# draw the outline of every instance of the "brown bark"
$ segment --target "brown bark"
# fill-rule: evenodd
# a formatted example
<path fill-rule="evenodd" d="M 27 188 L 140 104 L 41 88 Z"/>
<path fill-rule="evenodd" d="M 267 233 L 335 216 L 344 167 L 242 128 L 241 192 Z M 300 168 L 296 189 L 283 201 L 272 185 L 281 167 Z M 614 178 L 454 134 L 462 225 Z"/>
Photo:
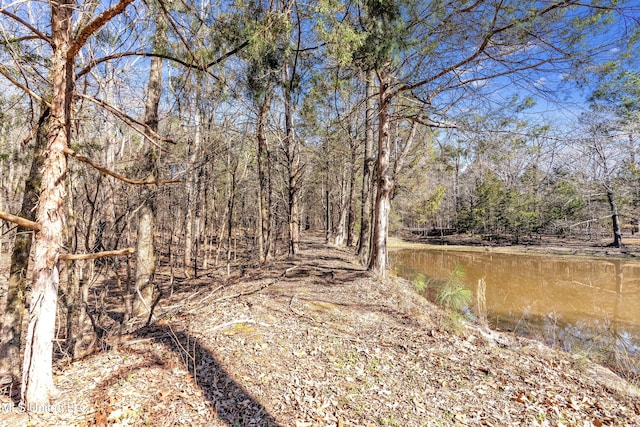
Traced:
<path fill-rule="evenodd" d="M 65 183 L 67 172 L 66 151 L 69 147 L 71 118 L 71 109 L 74 79 L 73 68 L 76 54 L 92 34 L 112 18 L 123 11 L 134 0 L 122 0 L 102 13 L 82 29 L 74 41 L 71 37 L 73 12 L 75 8 L 75 0 L 50 1 L 51 15 L 51 35 L 50 80 L 52 87 L 50 107 L 50 121 L 43 161 L 39 199 L 35 217 L 41 228 L 34 241 L 34 258 L 32 294 L 23 363 L 21 395 L 27 411 L 36 410 L 48 404 L 53 387 L 52 364 L 53 343 L 59 281 L 58 262 L 61 249 L 64 244 L 65 214 Z"/>
<path fill-rule="evenodd" d="M 124 249 L 105 251 L 95 253 L 75 254 L 60 254 L 60 259 L 69 260 L 90 260 L 107 257 L 122 256 L 133 254 L 136 250 L 133 248 L 124 248 Z"/>
<path fill-rule="evenodd" d="M 0 218 L 13 223 L 17 224 L 20 228 L 33 231 L 39 231 L 41 228 L 40 224 L 18 215 L 14 215 L 4 211 L 0 210 Z"/>
<path fill-rule="evenodd" d="M 379 94 L 378 117 L 379 124 L 378 145 L 378 152 L 376 168 L 376 196 L 374 208 L 374 215 L 371 254 L 368 266 L 369 270 L 384 277 L 387 272 L 387 249 L 388 225 L 391 195 L 393 190 L 393 181 L 388 172 L 390 162 L 389 141 L 390 119 L 389 72 L 385 69 L 379 72 L 380 89 Z"/>
<path fill-rule="evenodd" d="M 362 188 L 361 223 L 357 253 L 361 259 L 366 260 L 369 254 L 370 242 L 370 221 L 372 209 L 372 186 L 374 159 L 373 156 L 374 131 L 374 122 L 375 104 L 373 88 L 375 76 L 375 72 L 371 71 L 367 73 L 366 90 L 365 143 Z"/>
<path fill-rule="evenodd" d="M 287 154 L 288 184 L 288 218 L 289 240 L 289 255 L 294 256 L 299 253 L 300 235 L 299 217 L 298 182 L 300 171 L 300 165 L 299 150 L 294 133 L 293 122 L 293 103 L 291 90 L 288 86 L 285 90 L 285 134 Z"/>
<path fill-rule="evenodd" d="M 155 189 L 144 189 L 141 195 L 143 199 L 143 205 L 139 213 L 136 252 L 135 292 L 133 308 L 133 315 L 138 316 L 150 316 L 154 295 L 154 282 L 156 254 L 155 240 L 156 222 Z M 150 73 L 147 88 L 147 96 L 145 107 L 144 124 L 152 133 L 157 134 L 158 130 L 158 109 L 160 100 L 162 84 L 162 59 L 154 56 L 151 60 Z M 148 176 L 148 181 L 156 181 L 158 176 L 157 155 L 155 147 L 149 147 L 146 156 L 145 172 Z M 156 31 L 154 37 L 154 51 L 162 50 L 167 42 L 163 23 L 159 18 L 156 23 Z"/>
<path fill-rule="evenodd" d="M 337 222 L 335 230 L 334 243 L 338 246 L 342 246 L 345 240 L 346 234 L 347 204 L 348 198 L 346 173 L 343 169 L 342 177 L 340 179 L 340 185 L 338 199 L 336 203 L 337 207 Z"/>
<path fill-rule="evenodd" d="M 271 172 L 269 149 L 265 133 L 265 127 L 269 106 L 269 100 L 267 96 L 261 104 L 259 108 L 257 120 L 256 137 L 258 144 L 257 164 L 259 184 L 258 189 L 258 201 L 259 205 L 258 226 L 258 247 L 260 262 L 266 262 L 271 256 L 271 218 L 272 216 L 270 176 Z"/>
<path fill-rule="evenodd" d="M 2 330 L 0 337 L 0 376 L 8 376 L 14 384 L 20 379 L 20 352 L 23 328 L 22 328 L 25 310 L 26 274 L 27 273 L 33 233 L 31 229 L 18 226 L 14 246 L 12 251 L 6 304 L 3 317 Z M 19 216 L 30 221 L 35 221 L 35 214 L 34 209 L 37 203 L 40 180 L 39 172 L 43 164 L 43 150 L 46 145 L 47 126 L 49 113 L 47 108 L 45 121 L 39 121 L 35 139 L 34 156 L 28 177 L 25 183 L 24 195 Z"/>
<path fill-rule="evenodd" d="M 618 248 L 622 248 L 622 236 L 620 224 L 619 219 L 619 215 L 617 206 L 613 192 L 608 185 L 607 192 L 607 197 L 611 210 L 612 228 L 614 240 L 613 241 L 612 246 Z"/>
<path fill-rule="evenodd" d="M 35 256 L 29 326 L 27 331 L 24 357 L 21 394 L 23 401 L 29 410 L 36 405 L 48 404 L 53 387 L 52 366 L 53 343 L 59 281 L 58 260 L 61 249 L 64 244 L 65 210 L 65 182 L 67 171 L 67 162 L 65 151 L 68 147 L 70 128 L 70 117 L 73 76 L 72 62 L 66 60 L 71 44 L 70 35 L 72 23 L 73 0 L 63 0 L 51 3 L 51 25 L 53 53 L 51 59 L 51 69 L 52 95 L 49 131 L 47 137 L 47 147 L 44 154 L 39 202 L 36 215 L 37 221 L 41 226 L 41 230 L 36 236 L 34 244 Z"/>
<path fill-rule="evenodd" d="M 185 217 L 184 250 L 183 269 L 186 277 L 190 277 L 191 273 L 190 269 L 192 264 L 194 241 L 193 232 L 195 203 L 194 198 L 194 186 L 195 188 L 193 173 L 189 173 L 185 183 L 185 194 L 186 198 L 185 209 Z M 190 145 L 189 162 L 190 165 L 194 165 L 196 158 L 196 149 Z M 199 123 L 196 123 L 196 139 L 199 139 Z"/>
<path fill-rule="evenodd" d="M 153 303 L 153 283 L 155 271 L 155 264 L 156 258 L 154 237 L 156 225 L 156 218 L 155 211 L 151 203 L 142 207 L 139 218 L 137 237 L 136 256 L 135 291 L 136 293 L 133 307 L 133 314 L 136 316 L 147 316 L 151 314 L 151 307 Z"/>
<path fill-rule="evenodd" d="M 356 176 L 357 144 L 353 143 L 351 149 L 352 154 L 351 159 L 350 169 L 349 186 L 347 222 L 347 240 L 346 244 L 348 248 L 354 246 L 355 236 L 355 192 Z"/>

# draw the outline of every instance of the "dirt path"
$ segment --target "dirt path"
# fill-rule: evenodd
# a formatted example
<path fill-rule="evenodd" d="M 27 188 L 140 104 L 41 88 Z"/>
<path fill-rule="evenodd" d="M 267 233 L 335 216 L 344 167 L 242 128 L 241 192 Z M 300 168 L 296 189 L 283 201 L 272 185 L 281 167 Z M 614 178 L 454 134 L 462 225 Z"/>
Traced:
<path fill-rule="evenodd" d="M 447 325 L 446 314 L 414 293 L 410 284 L 398 279 L 378 281 L 366 272 L 347 251 L 326 247 L 320 239 L 305 240 L 300 258 L 275 262 L 262 269 L 251 269 L 226 281 L 214 273 L 183 284 L 158 311 L 170 313 L 149 327 L 132 332 L 110 348 L 58 370 L 55 380 L 60 392 L 50 412 L 31 416 L 10 410 L 7 399 L 0 416 L 1 425 L 87 425 L 302 426 L 401 426 L 640 425 L 640 395 L 634 388 L 601 367 L 549 349 L 536 342 L 469 326 L 453 332 Z"/>

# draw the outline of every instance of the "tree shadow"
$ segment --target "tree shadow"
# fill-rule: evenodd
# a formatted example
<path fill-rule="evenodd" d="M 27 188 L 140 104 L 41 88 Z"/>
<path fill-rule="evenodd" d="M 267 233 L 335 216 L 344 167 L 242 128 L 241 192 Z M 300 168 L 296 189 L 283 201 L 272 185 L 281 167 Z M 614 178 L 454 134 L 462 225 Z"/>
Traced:
<path fill-rule="evenodd" d="M 229 374 L 220 364 L 211 350 L 198 339 L 182 331 L 173 329 L 167 325 L 157 324 L 138 330 L 135 335 L 141 337 L 147 337 L 151 336 L 153 341 L 161 344 L 179 356 L 192 378 L 196 372 L 195 381 L 204 393 L 205 397 L 220 419 L 230 426 L 280 427 L 278 423 L 262 404 L 257 401 L 244 387 L 231 378 Z"/>
<path fill-rule="evenodd" d="M 207 401 L 219 419 L 229 426 L 270 427 L 280 427 L 280 425 L 261 403 L 254 398 L 249 391 L 232 379 L 228 372 L 223 368 L 214 355 L 201 340 L 167 325 L 160 325 L 156 324 L 138 330 L 132 335 L 139 338 L 150 339 L 154 342 L 161 344 L 167 349 L 175 353 L 182 361 L 193 380 L 203 392 Z M 165 362 L 157 356 L 149 355 L 152 360 L 144 363 L 125 368 L 103 382 L 107 386 L 139 369 L 153 365 L 164 366 Z"/>

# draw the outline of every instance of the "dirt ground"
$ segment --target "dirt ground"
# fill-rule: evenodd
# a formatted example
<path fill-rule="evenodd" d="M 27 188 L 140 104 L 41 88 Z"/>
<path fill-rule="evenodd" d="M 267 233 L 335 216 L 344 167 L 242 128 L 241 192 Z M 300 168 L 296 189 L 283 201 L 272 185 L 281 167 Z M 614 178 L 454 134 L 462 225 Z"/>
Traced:
<path fill-rule="evenodd" d="M 640 391 L 589 360 L 550 349 L 537 342 L 469 324 L 454 329 L 447 313 L 416 294 L 410 283 L 393 277 L 382 281 L 368 273 L 347 250 L 327 247 L 320 238 L 308 238 L 303 242 L 301 255 L 295 259 L 279 260 L 261 268 L 248 268 L 227 279 L 222 271 L 207 271 L 197 279 L 181 280 L 171 296 L 159 302 L 158 318 L 151 326 L 135 329 L 119 339 L 110 337 L 101 351 L 73 363 L 55 367 L 57 394 L 51 406 L 26 414 L 7 397 L 0 398 L 0 426 L 73 426 L 308 426 L 640 426 Z"/>

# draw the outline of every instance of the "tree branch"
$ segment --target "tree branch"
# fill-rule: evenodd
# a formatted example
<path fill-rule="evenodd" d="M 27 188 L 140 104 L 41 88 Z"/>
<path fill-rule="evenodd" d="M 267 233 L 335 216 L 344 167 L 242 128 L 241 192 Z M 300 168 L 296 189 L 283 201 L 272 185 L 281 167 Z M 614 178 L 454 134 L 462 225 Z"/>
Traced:
<path fill-rule="evenodd" d="M 39 30 L 31 25 L 26 21 L 14 14 L 3 9 L 0 9 L 0 13 L 6 15 L 15 20 L 27 28 L 35 34 L 38 38 L 43 40 L 50 44 L 51 44 L 51 38 L 45 34 L 40 32 Z"/>
<path fill-rule="evenodd" d="M 105 10 L 86 26 L 81 30 L 66 54 L 67 61 L 73 61 L 76 55 L 91 36 L 110 20 L 124 11 L 128 5 L 132 3 L 135 0 L 120 0 L 117 4 Z"/>
<path fill-rule="evenodd" d="M 556 9 L 572 5 L 571 1 L 562 1 L 564 2 L 553 3 L 541 10 L 537 13 L 526 18 L 516 20 L 500 27 L 491 29 L 484 37 L 477 49 L 472 54 L 456 63 L 445 68 L 439 72 L 415 83 L 411 84 L 406 84 L 396 89 L 392 96 L 393 97 L 401 92 L 410 91 L 434 81 L 450 72 L 467 64 L 479 57 L 485 50 L 493 37 L 514 27 L 518 24 L 522 24 L 547 14 Z M 496 9 L 496 13 L 494 17 L 494 25 L 497 19 L 497 14 L 499 9 Z M 535 68 L 532 66 L 529 68 Z"/>
<path fill-rule="evenodd" d="M 218 58 L 211 62 L 206 65 L 206 69 L 207 69 L 221 62 L 234 55 L 240 51 L 244 48 L 249 45 L 249 41 L 247 40 L 235 48 L 230 51 L 227 52 Z"/>
<path fill-rule="evenodd" d="M 0 75 L 4 76 L 8 80 L 14 85 L 23 91 L 34 99 L 38 102 L 50 108 L 51 104 L 42 98 L 26 86 L 22 84 L 14 78 L 9 75 L 0 64 Z"/>
<path fill-rule="evenodd" d="M 148 179 L 144 180 L 134 180 L 123 176 L 103 167 L 96 163 L 92 160 L 87 157 L 77 154 L 72 150 L 68 148 L 64 148 L 64 153 L 70 156 L 91 166 L 100 172 L 104 174 L 112 177 L 129 184 L 136 185 L 157 185 L 182 182 L 183 181 L 178 179 L 164 180 L 152 180 Z"/>
<path fill-rule="evenodd" d="M 109 104 L 102 100 L 80 93 L 76 93 L 77 96 L 84 98 L 101 106 L 115 115 L 132 128 L 141 134 L 146 139 L 163 152 L 168 152 L 167 149 L 157 144 L 153 139 L 154 138 L 164 142 L 174 144 L 176 143 L 172 139 L 161 136 L 149 126 L 131 117 L 121 110 Z M 145 131 L 144 132 L 132 125 L 134 124 L 143 127 Z"/>
<path fill-rule="evenodd" d="M 106 257 L 121 256 L 133 254 L 136 250 L 132 247 L 118 250 L 104 251 L 95 253 L 81 254 L 60 254 L 59 258 L 63 260 L 88 260 L 101 258 Z"/>
<path fill-rule="evenodd" d="M 186 62 L 172 56 L 149 52 L 144 52 L 131 51 L 127 52 L 123 52 L 110 55 L 90 61 L 88 65 L 86 66 L 76 74 L 76 80 L 88 73 L 97 65 L 111 60 L 129 56 L 150 57 L 156 57 L 180 64 L 185 67 L 205 72 L 217 80 L 220 78 L 210 72 L 206 68 L 196 64 Z"/>
<path fill-rule="evenodd" d="M 22 217 L 14 215 L 4 211 L 0 210 L 0 219 L 17 224 L 18 226 L 35 231 L 41 231 L 41 226 L 38 222 L 31 221 Z"/>

